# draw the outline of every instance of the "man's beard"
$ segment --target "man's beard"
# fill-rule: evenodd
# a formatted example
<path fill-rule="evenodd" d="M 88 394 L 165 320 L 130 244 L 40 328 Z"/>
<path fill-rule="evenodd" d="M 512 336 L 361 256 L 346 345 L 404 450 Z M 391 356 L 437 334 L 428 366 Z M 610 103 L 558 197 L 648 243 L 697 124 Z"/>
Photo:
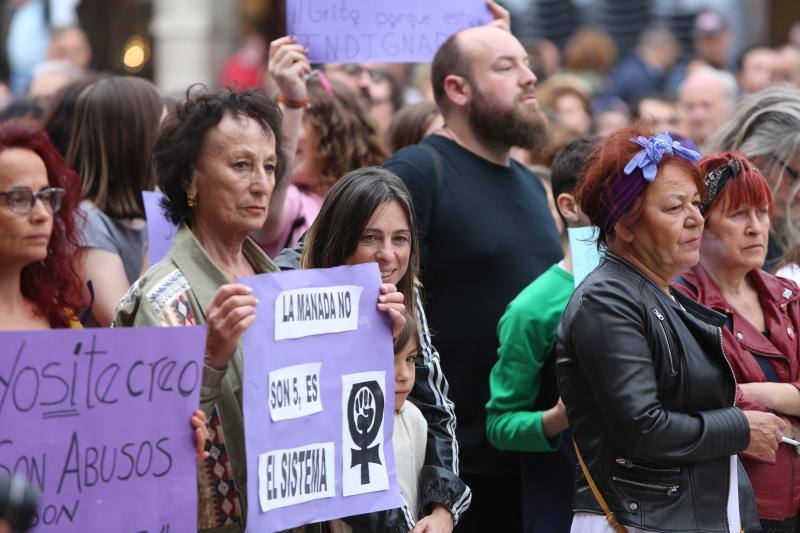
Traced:
<path fill-rule="evenodd" d="M 548 123 L 546 117 L 537 108 L 530 114 L 525 114 L 520 105 L 503 108 L 493 102 L 482 92 L 476 90 L 476 98 L 471 102 L 468 118 L 472 131 L 485 145 L 498 149 L 509 149 L 513 147 L 520 147 L 526 149 L 534 149 L 542 146 L 546 143 Z"/>

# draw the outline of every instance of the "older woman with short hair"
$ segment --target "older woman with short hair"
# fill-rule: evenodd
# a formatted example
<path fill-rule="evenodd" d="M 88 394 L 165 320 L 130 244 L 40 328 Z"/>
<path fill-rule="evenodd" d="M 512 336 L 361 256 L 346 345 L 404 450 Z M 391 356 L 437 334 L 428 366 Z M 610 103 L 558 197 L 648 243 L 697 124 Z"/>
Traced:
<path fill-rule="evenodd" d="M 701 207 L 706 222 L 700 252 L 700 262 L 675 281 L 673 286 L 704 305 L 724 315 L 723 346 L 738 383 L 737 406 L 743 409 L 776 413 L 783 417 L 800 417 L 800 344 L 797 337 L 800 326 L 800 288 L 791 281 L 773 276 L 760 269 L 766 255 L 772 208 L 772 196 L 767 181 L 742 153 L 727 152 L 710 155 L 700 162 L 700 169 L 705 172 L 709 193 Z M 793 532 L 797 530 L 800 508 L 800 480 L 796 474 L 800 468 L 800 456 L 792 446 L 780 445 L 773 459 L 767 459 L 749 454 L 742 455 L 742 461 L 753 486 L 762 527 L 765 532 Z M 787 435 L 796 438 L 800 433 L 800 426 L 794 425 L 787 419 Z"/>
<path fill-rule="evenodd" d="M 163 206 L 168 219 L 180 226 L 167 255 L 134 283 L 119 304 L 114 321 L 115 326 L 178 326 L 208 324 L 201 404 L 208 417 L 212 455 L 198 471 L 198 529 L 212 531 L 243 531 L 244 525 L 246 478 L 242 402 L 242 356 L 239 342 L 243 333 L 254 322 L 256 301 L 248 287 L 232 282 L 241 277 L 277 270 L 260 248 L 247 237 L 250 232 L 262 226 L 273 187 L 285 174 L 280 133 L 281 119 L 279 110 L 264 95 L 254 92 L 193 92 L 166 118 L 156 143 L 155 160 L 161 187 L 166 196 Z"/>
<path fill-rule="evenodd" d="M 774 200 L 774 208 L 771 217 L 770 241 L 764 267 L 767 271 L 771 270 L 787 250 L 800 242 L 800 88 L 784 84 L 767 87 L 757 93 L 745 96 L 738 102 L 733 116 L 717 130 L 707 143 L 708 152 L 740 151 L 758 168 L 772 189 Z"/>
<path fill-rule="evenodd" d="M 774 457 L 783 423 L 777 416 L 759 411 L 743 411 L 734 406 L 736 384 L 721 347 L 720 328 L 725 318 L 670 288 L 670 280 L 698 263 L 703 221 L 699 209 L 705 190 L 702 174 L 693 163 L 700 155 L 680 145 L 665 132 L 655 136 L 638 126 L 606 136 L 595 151 L 578 194 L 582 209 L 599 229 L 599 241 L 607 250 L 599 266 L 578 286 L 568 305 L 558 331 L 556 352 L 559 386 L 568 414 L 581 467 L 575 494 L 572 532 L 629 531 L 662 531 L 738 533 L 742 526 L 758 528 L 752 496 L 745 472 L 738 466 L 736 454 L 745 450 L 769 459 Z"/>
<path fill-rule="evenodd" d="M 200 407 L 208 414 L 212 453 L 198 477 L 198 530 L 210 532 L 239 532 L 245 529 L 246 473 L 242 403 L 243 365 L 240 341 L 244 332 L 254 322 L 257 302 L 249 287 L 232 282 L 240 278 L 278 269 L 249 235 L 265 223 L 272 190 L 287 176 L 281 131 L 281 111 L 262 92 L 190 91 L 187 96 L 165 119 L 156 143 L 155 161 L 161 189 L 167 197 L 162 205 L 169 220 L 180 226 L 167 255 L 134 283 L 119 305 L 114 322 L 119 326 L 178 326 L 207 324 L 207 334 Z M 390 284 L 382 286 L 385 302 L 380 309 L 402 308 L 402 295 Z M 393 320 L 393 332 L 403 327 Z"/>

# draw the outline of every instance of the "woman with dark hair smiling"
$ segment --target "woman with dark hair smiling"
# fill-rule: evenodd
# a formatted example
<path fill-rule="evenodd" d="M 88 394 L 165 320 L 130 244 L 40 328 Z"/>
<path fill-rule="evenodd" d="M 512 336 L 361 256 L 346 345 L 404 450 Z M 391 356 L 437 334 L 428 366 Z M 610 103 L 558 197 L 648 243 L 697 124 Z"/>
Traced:
<path fill-rule="evenodd" d="M 566 406 L 581 470 L 576 485 L 572 532 L 638 531 L 739 533 L 759 529 L 751 488 L 735 454 L 745 451 L 770 461 L 774 457 L 785 423 L 775 415 L 758 410 L 742 410 L 735 406 L 736 383 L 723 351 L 720 329 L 725 317 L 670 289 L 670 281 L 698 263 L 703 223 L 700 208 L 705 192 L 703 176 L 694 164 L 700 154 L 682 146 L 665 132 L 655 135 L 639 126 L 618 131 L 603 139 L 595 151 L 578 194 L 582 210 L 599 229 L 599 242 L 607 250 L 598 267 L 576 288 L 559 327 L 556 351 L 559 388 Z"/>
<path fill-rule="evenodd" d="M 415 384 L 408 398 L 422 411 L 428 423 L 425 463 L 421 471 L 412 474 L 420 479 L 418 491 L 421 516 L 414 516 L 410 510 L 417 507 L 417 502 L 408 502 L 404 508 L 344 519 L 359 531 L 422 531 L 434 533 L 449 532 L 471 503 L 471 490 L 457 475 L 458 445 L 455 439 L 455 416 L 453 404 L 447 397 L 448 384 L 440 366 L 439 355 L 433 346 L 416 285 L 419 268 L 419 245 L 410 194 L 402 180 L 390 171 L 377 167 L 356 170 L 343 176 L 330 191 L 315 222 L 307 234 L 301 260 L 302 268 L 321 268 L 376 261 L 383 282 L 395 288 L 405 296 L 406 315 L 417 323 L 413 331 L 418 331 L 420 354 L 415 363 Z"/>
<path fill-rule="evenodd" d="M 760 269 L 766 256 L 773 202 L 769 184 L 756 167 L 741 153 L 722 152 L 710 155 L 700 162 L 700 168 L 705 174 L 709 193 L 701 208 L 705 221 L 699 263 L 675 281 L 672 286 L 708 307 L 724 315 L 723 346 L 737 381 L 737 406 L 743 409 L 777 413 L 786 423 L 785 435 L 794 439 L 800 437 L 800 428 L 796 417 L 800 416 L 800 344 L 797 337 L 800 330 L 800 289 L 794 282 L 771 275 Z M 800 457 L 794 447 L 784 444 L 766 458 L 744 453 L 741 458 L 753 486 L 763 531 L 792 533 L 797 530 L 800 508 L 800 479 L 796 476 L 800 466 Z"/>

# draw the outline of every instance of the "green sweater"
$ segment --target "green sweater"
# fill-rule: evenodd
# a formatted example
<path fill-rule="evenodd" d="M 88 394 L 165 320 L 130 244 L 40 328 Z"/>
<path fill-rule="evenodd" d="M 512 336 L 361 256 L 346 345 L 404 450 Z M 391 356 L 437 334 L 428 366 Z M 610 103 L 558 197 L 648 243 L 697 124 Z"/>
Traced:
<path fill-rule="evenodd" d="M 573 276 L 557 265 L 553 265 L 524 289 L 512 300 L 498 324 L 498 360 L 490 373 L 490 398 L 486 405 L 487 415 L 487 435 L 489 442 L 498 449 L 532 452 L 551 451 L 558 449 L 559 438 L 546 438 L 542 426 L 542 411 L 532 411 L 541 387 L 540 370 L 555 346 L 557 327 L 574 289 Z"/>

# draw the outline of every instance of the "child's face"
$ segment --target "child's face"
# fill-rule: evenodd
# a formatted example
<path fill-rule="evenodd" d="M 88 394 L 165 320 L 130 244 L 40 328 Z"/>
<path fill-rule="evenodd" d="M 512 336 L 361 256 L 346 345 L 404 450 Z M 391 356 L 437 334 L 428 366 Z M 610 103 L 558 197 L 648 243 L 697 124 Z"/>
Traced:
<path fill-rule="evenodd" d="M 415 378 L 415 361 L 418 355 L 418 343 L 417 339 L 412 339 L 404 348 L 395 354 L 394 358 L 395 380 L 395 411 L 399 411 L 402 407 L 407 396 L 414 386 Z"/>

